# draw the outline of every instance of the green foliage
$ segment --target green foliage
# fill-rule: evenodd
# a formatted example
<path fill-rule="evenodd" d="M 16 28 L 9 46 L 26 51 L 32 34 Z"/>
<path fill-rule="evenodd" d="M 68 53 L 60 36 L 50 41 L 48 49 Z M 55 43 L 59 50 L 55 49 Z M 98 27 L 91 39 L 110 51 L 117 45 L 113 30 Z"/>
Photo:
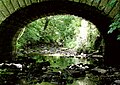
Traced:
<path fill-rule="evenodd" d="M 110 33 L 111 33 L 115 30 L 119 28 L 120 28 L 120 13 L 117 18 L 117 20 L 116 20 L 109 26 L 110 28 L 111 29 L 107 32 Z"/>
<path fill-rule="evenodd" d="M 115 18 L 115 20 L 113 20 L 112 24 L 108 27 L 110 27 L 110 31 L 109 29 L 108 34 L 113 32 L 115 30 L 120 29 L 120 11 Z M 109 0 L 108 6 L 113 7 L 117 2 L 117 0 L 111 0 L 110 2 Z M 119 34 L 117 40 L 120 40 L 120 36 Z"/>
<path fill-rule="evenodd" d="M 93 0 L 98 3 L 100 0 Z"/>
<path fill-rule="evenodd" d="M 120 15 L 119 13 L 116 17 L 116 18 L 113 22 L 109 27 L 110 27 L 110 31 L 109 29 L 108 34 L 113 32 L 115 30 L 120 29 Z M 120 36 L 119 34 L 117 39 L 120 40 Z"/>
<path fill-rule="evenodd" d="M 78 49 L 85 49 L 89 50 L 92 49 L 93 51 L 93 46 L 96 36 L 100 34 L 99 33 L 94 25 L 93 27 L 92 24 L 93 23 L 86 23 L 87 27 L 86 28 L 84 27 L 85 26 L 81 27 L 82 23 L 81 24 L 82 19 L 84 21 L 82 18 L 71 15 L 58 15 L 54 16 L 51 16 L 47 17 L 47 22 L 47 26 L 46 27 L 46 17 L 44 17 L 33 22 L 27 25 L 25 28 L 26 29 L 24 33 L 20 38 L 17 43 L 18 50 L 20 48 L 21 48 L 25 47 L 27 44 L 38 45 L 42 43 L 45 44 L 45 43 L 50 44 L 52 44 L 58 46 L 62 46 L 67 48 Z M 84 40 L 80 37 L 85 36 L 83 35 L 85 34 L 81 35 L 78 34 L 83 33 L 82 30 L 86 30 L 87 31 L 87 35 L 86 37 L 86 41 L 82 41 Z M 87 30 L 85 29 L 88 29 L 88 32 Z M 87 44 L 84 43 L 87 42 Z"/>
<path fill-rule="evenodd" d="M 113 7 L 117 1 L 118 0 L 111 0 L 109 1 L 107 6 Z"/>
<path fill-rule="evenodd" d="M 0 76 L 2 74 L 6 74 L 7 73 L 6 69 L 0 69 Z"/>
<path fill-rule="evenodd" d="M 120 36 L 119 34 L 117 39 L 120 40 Z"/>

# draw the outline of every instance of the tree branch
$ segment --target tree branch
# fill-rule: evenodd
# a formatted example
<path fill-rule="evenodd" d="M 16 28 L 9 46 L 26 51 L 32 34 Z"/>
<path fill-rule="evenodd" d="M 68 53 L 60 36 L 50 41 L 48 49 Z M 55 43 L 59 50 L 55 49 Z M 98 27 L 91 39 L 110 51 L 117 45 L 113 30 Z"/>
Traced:
<path fill-rule="evenodd" d="M 45 20 L 46 20 L 44 28 L 45 31 L 48 25 L 49 21 L 48 17 L 46 17 Z"/>

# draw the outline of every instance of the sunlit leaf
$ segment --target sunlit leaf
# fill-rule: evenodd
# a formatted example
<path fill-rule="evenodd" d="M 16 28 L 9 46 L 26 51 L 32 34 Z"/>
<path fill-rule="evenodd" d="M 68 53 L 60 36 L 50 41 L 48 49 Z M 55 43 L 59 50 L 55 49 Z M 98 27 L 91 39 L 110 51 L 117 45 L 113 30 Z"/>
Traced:
<path fill-rule="evenodd" d="M 120 36 L 119 34 L 117 40 L 120 40 Z"/>
<path fill-rule="evenodd" d="M 112 27 L 114 28 L 110 28 L 110 31 L 109 29 L 108 34 L 113 32 L 116 28 L 117 27 Z"/>
<path fill-rule="evenodd" d="M 113 7 L 117 1 L 118 0 L 110 0 L 108 4 L 108 6 Z"/>

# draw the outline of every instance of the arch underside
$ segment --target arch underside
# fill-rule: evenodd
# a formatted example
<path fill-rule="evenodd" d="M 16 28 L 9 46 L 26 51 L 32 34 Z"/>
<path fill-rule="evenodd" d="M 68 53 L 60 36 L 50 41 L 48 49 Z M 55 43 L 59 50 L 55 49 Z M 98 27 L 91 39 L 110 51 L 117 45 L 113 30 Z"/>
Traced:
<path fill-rule="evenodd" d="M 40 3 L 46 1 L 55 1 L 53 2 L 60 1 L 69 1 L 73 2 L 82 3 L 86 4 L 90 6 L 93 6 L 102 11 L 103 14 L 105 14 L 110 17 L 114 19 L 115 19 L 120 9 L 120 1 L 118 0 L 0 0 L 0 23 L 2 23 L 2 21 L 3 21 L 13 13 L 18 10 L 25 7 L 33 4 L 34 3 Z"/>
<path fill-rule="evenodd" d="M 15 41 L 13 39 L 18 31 L 19 30 L 20 30 L 29 23 L 37 19 L 45 16 L 61 14 L 69 14 L 74 15 L 85 18 L 86 19 L 90 21 L 97 26 L 98 29 L 103 37 L 105 41 L 105 53 L 104 60 L 105 58 L 105 63 L 110 64 L 120 64 L 119 59 L 118 61 L 119 55 L 120 45 L 120 41 L 116 40 L 117 34 L 118 33 L 117 31 L 113 33 L 108 35 L 107 32 L 109 29 L 109 25 L 111 24 L 111 20 L 113 20 L 113 18 L 110 18 L 107 13 L 107 15 L 94 6 L 90 6 L 84 3 L 81 3 L 69 1 L 62 0 L 64 1 L 50 1 L 48 0 L 48 1 L 37 3 L 35 3 L 26 7 L 20 9 L 14 12 L 4 20 L 2 22 L 0 26 L 0 37 L 1 35 L 0 42 L 0 60 L 1 62 L 5 60 L 12 60 L 12 59 L 15 55 L 14 56 L 14 51 L 15 47 L 13 46 Z M 93 2 L 94 4 L 94 1 Z"/>

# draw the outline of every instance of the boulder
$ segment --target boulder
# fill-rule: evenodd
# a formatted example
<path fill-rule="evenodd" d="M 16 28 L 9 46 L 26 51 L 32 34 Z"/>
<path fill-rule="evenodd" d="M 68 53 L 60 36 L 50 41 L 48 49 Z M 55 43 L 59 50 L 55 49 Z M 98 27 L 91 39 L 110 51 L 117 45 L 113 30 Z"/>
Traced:
<path fill-rule="evenodd" d="M 91 72 L 96 75 L 98 75 L 101 74 L 99 75 L 107 73 L 107 70 L 99 68 L 95 67 L 97 68 L 91 69 Z"/>
<path fill-rule="evenodd" d="M 110 85 L 120 85 L 120 80 L 116 80 Z"/>

